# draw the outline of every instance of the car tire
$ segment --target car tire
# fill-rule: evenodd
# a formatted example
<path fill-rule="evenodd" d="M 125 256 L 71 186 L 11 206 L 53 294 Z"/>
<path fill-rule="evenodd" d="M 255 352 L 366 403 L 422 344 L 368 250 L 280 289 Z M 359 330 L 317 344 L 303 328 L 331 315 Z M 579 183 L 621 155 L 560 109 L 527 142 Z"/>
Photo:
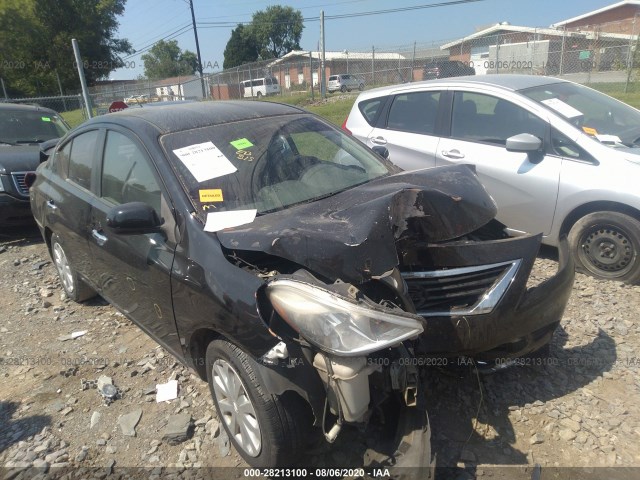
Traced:
<path fill-rule="evenodd" d="M 257 92 L 257 99 L 259 99 L 259 101 L 262 97 L 262 92 Z"/>
<path fill-rule="evenodd" d="M 590 213 L 578 220 L 571 229 L 568 236 L 569 243 L 576 266 L 576 270 L 600 279 L 617 280 L 632 284 L 640 282 L 640 223 L 637 219 L 622 213 L 610 211 Z"/>
<path fill-rule="evenodd" d="M 340 89 L 340 90 L 342 93 L 346 92 L 347 88 L 345 85 L 342 85 Z"/>
<path fill-rule="evenodd" d="M 83 280 L 79 276 L 70 264 L 66 254 L 64 244 L 59 235 L 53 234 L 51 238 L 51 256 L 59 276 L 61 284 L 67 297 L 76 302 L 81 302 L 87 300 L 96 296 L 96 292 Z"/>
<path fill-rule="evenodd" d="M 359 91 L 363 91 L 364 89 L 364 84 L 360 83 L 362 84 L 359 84 L 359 88 L 358 86 Z"/>
<path fill-rule="evenodd" d="M 299 457 L 307 443 L 312 425 L 311 413 L 302 399 L 295 394 L 278 396 L 267 391 L 261 376 L 260 367 L 255 361 L 238 347 L 228 341 L 219 339 L 209 343 L 206 354 L 207 378 L 219 419 L 237 451 L 250 466 L 257 468 L 279 467 L 292 464 Z M 240 412 L 244 414 L 244 418 L 239 421 Z M 235 385 L 235 389 L 229 389 L 230 385 Z"/>

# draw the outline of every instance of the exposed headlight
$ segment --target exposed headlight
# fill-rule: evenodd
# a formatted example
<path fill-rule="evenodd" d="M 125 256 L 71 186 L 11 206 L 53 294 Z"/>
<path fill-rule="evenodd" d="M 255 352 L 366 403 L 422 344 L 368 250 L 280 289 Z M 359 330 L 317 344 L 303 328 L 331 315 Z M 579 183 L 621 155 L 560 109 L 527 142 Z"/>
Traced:
<path fill-rule="evenodd" d="M 330 292 L 298 281 L 284 279 L 272 281 L 267 287 L 266 294 L 277 313 L 306 340 L 326 352 L 341 356 L 361 356 L 388 347 L 424 332 L 421 322 L 407 314 L 406 316 L 379 311 L 347 301 Z"/>

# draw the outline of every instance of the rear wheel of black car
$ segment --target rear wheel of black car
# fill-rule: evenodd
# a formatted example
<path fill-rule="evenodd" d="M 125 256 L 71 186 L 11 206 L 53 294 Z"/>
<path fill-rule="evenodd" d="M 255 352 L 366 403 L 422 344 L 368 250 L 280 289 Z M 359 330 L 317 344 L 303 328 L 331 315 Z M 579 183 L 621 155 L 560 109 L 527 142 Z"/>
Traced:
<path fill-rule="evenodd" d="M 312 426 L 311 417 L 302 400 L 296 396 L 275 396 L 265 389 L 258 364 L 238 347 L 225 340 L 215 340 L 209 344 L 206 352 L 207 376 L 210 388 L 219 418 L 234 446 L 246 462 L 253 467 L 278 467 L 291 464 L 302 452 Z"/>
<path fill-rule="evenodd" d="M 51 256 L 58 273 L 61 283 L 67 297 L 74 301 L 79 302 L 89 299 L 95 296 L 96 292 L 79 277 L 77 273 L 70 264 L 66 254 L 64 244 L 59 235 L 53 234 L 51 238 Z"/>
<path fill-rule="evenodd" d="M 640 282 L 640 222 L 634 218 L 618 212 L 606 211 L 588 214 L 576 222 L 569 232 L 568 239 L 576 265 L 577 270 L 601 279 L 616 280 L 632 283 Z"/>
<path fill-rule="evenodd" d="M 340 91 L 344 93 L 345 91 L 346 93 L 347 89 L 346 85 L 342 85 L 340 89 Z"/>

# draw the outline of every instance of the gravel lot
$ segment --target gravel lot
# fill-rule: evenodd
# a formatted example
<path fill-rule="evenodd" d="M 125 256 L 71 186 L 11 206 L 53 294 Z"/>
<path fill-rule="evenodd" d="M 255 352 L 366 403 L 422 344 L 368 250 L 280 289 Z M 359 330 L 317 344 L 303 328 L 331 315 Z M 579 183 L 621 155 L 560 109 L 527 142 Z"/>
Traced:
<path fill-rule="evenodd" d="M 101 477 L 122 467 L 146 467 L 142 471 L 148 476 L 205 477 L 212 471 L 192 467 L 246 466 L 231 447 L 215 416 L 207 386 L 99 297 L 82 306 L 66 300 L 48 255 L 35 228 L 0 232 L 0 379 L 0 471 L 5 478 L 29 478 L 55 466 L 70 467 L 68 478 Z M 471 366 L 426 371 L 426 384 L 434 448 L 439 467 L 436 478 L 533 478 L 541 466 L 542 478 L 640 478 L 640 463 L 640 324 L 640 287 L 600 281 L 579 274 L 561 327 L 555 334 L 548 358 L 530 359 L 490 375 L 481 375 Z M 332 450 L 322 444 L 310 452 L 304 464 L 319 468 L 361 466 L 371 439 L 353 428 L 345 430 Z M 155 403 L 155 385 L 177 379 L 180 396 L 171 402 Z M 108 406 L 94 385 L 101 376 L 110 377 L 120 396 Z M 536 264 L 535 282 L 555 272 L 554 251 L 546 251 Z M 242 469 L 230 469 L 235 478 L 242 477 Z M 617 467 L 607 471 L 598 467 Z"/>

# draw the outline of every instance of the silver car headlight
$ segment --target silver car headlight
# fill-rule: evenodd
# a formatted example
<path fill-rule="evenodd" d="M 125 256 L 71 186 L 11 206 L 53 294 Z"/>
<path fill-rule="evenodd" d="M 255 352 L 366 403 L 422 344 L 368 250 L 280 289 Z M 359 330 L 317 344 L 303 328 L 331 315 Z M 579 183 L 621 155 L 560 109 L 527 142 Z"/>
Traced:
<path fill-rule="evenodd" d="M 420 334 L 424 331 L 421 322 L 411 316 L 380 311 L 348 301 L 330 292 L 299 281 L 284 279 L 271 281 L 266 289 L 266 294 L 277 313 L 307 341 L 326 352 L 341 356 L 360 356 L 383 349 Z"/>

